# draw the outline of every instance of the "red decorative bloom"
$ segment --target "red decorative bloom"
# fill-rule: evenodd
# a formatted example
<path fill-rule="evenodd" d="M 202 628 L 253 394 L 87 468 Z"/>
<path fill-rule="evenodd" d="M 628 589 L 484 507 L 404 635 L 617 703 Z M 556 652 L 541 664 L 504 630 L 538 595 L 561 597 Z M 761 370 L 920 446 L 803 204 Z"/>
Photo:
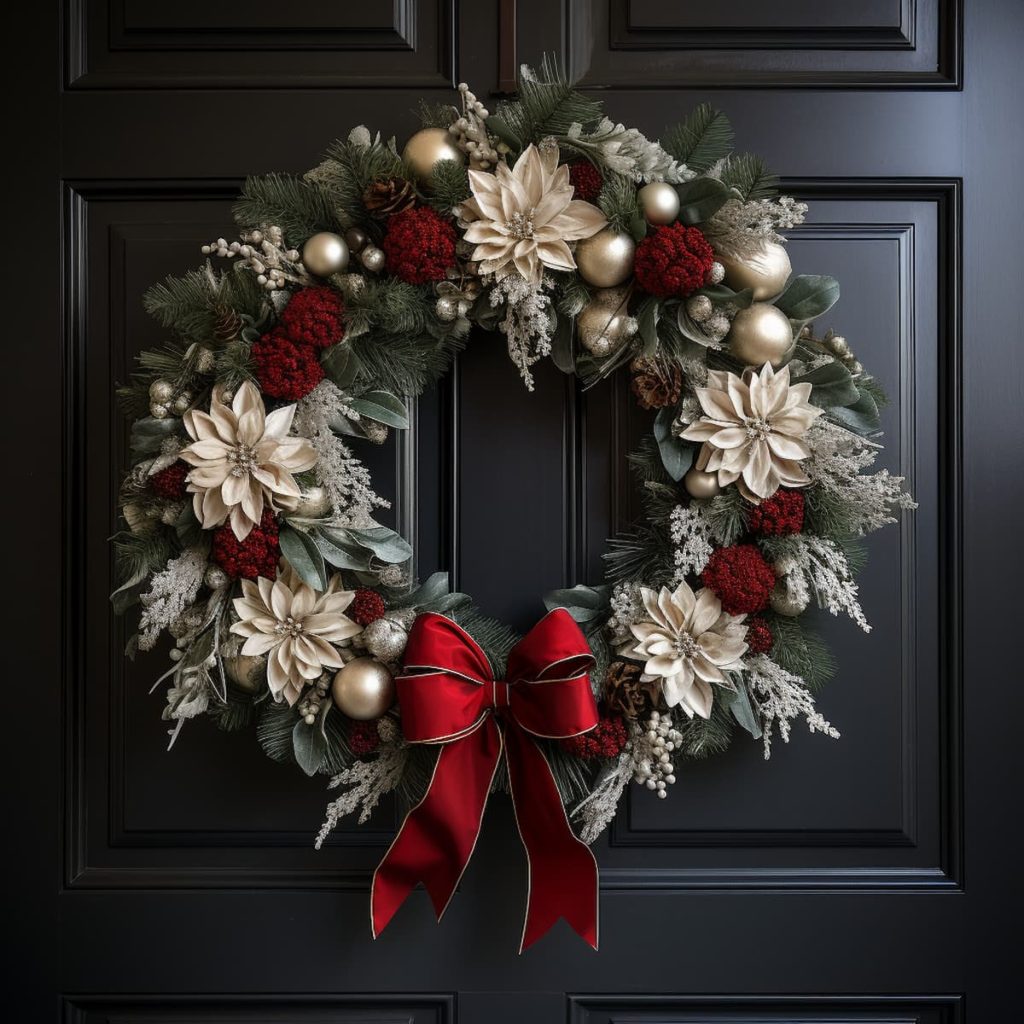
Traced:
<path fill-rule="evenodd" d="M 378 729 L 377 720 L 353 720 L 350 724 L 348 736 L 348 743 L 353 755 L 357 758 L 362 758 L 376 750 L 379 746 L 381 741 Z"/>
<path fill-rule="evenodd" d="M 305 287 L 294 293 L 281 314 L 280 323 L 290 340 L 297 344 L 305 344 L 320 348 L 328 347 L 340 341 L 344 333 L 342 316 L 345 308 L 341 295 L 329 286 Z"/>
<path fill-rule="evenodd" d="M 324 372 L 319 362 L 316 349 L 308 344 L 296 344 L 279 328 L 263 336 L 252 345 L 251 356 L 256 369 L 256 374 L 262 391 L 270 396 L 291 401 L 297 401 L 309 393 L 324 378 Z"/>
<path fill-rule="evenodd" d="M 628 734 L 624 719 L 618 715 L 609 715 L 602 713 L 597 726 L 589 732 L 561 740 L 562 747 L 569 753 L 582 759 L 612 758 L 620 753 L 628 741 Z"/>
<path fill-rule="evenodd" d="M 452 225 L 429 207 L 420 206 L 410 208 L 390 216 L 382 247 L 386 256 L 386 267 L 394 275 L 407 283 L 422 284 L 444 279 L 447 269 L 454 265 L 456 234 Z"/>
<path fill-rule="evenodd" d="M 767 536 L 777 536 L 800 532 L 803 526 L 805 505 L 804 494 L 798 490 L 779 489 L 770 497 L 752 508 L 748 516 L 750 530 L 755 533 Z"/>
<path fill-rule="evenodd" d="M 740 544 L 715 550 L 701 576 L 702 582 L 718 596 L 725 611 L 732 615 L 756 613 L 767 606 L 776 581 L 775 572 L 754 544 Z"/>
<path fill-rule="evenodd" d="M 603 185 L 603 177 L 600 171 L 594 164 L 587 160 L 579 160 L 569 164 L 569 173 L 570 181 L 574 188 L 573 198 L 589 202 L 593 201 L 598 195 Z"/>
<path fill-rule="evenodd" d="M 364 627 L 383 616 L 385 612 L 385 603 L 380 593 L 368 588 L 357 588 L 354 598 L 346 613 L 351 618 Z"/>
<path fill-rule="evenodd" d="M 678 223 L 659 227 L 640 242 L 636 249 L 634 271 L 637 282 L 642 289 L 651 294 L 663 298 L 689 295 L 704 285 L 715 258 L 714 251 L 699 228 L 686 226 Z"/>
<path fill-rule="evenodd" d="M 211 559 L 232 578 L 243 578 L 253 580 L 260 576 L 275 579 L 280 552 L 278 536 L 278 525 L 271 510 L 265 508 L 259 525 L 254 527 L 244 541 L 238 541 L 229 522 L 212 531 Z"/>
<path fill-rule="evenodd" d="M 186 477 L 191 468 L 188 464 L 180 460 L 168 467 L 156 473 L 149 477 L 149 482 L 153 491 L 158 497 L 170 500 L 178 500 L 184 498 L 186 494 Z"/>
<path fill-rule="evenodd" d="M 761 616 L 756 616 L 746 621 L 747 630 L 745 640 L 750 654 L 760 654 L 767 653 L 771 648 L 774 640 L 772 632 L 766 621 Z"/>

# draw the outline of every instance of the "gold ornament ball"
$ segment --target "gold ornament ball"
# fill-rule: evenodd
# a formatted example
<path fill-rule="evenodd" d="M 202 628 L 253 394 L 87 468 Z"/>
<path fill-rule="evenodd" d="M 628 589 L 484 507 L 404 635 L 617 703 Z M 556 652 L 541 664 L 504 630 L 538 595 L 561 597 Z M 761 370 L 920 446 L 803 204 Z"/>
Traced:
<path fill-rule="evenodd" d="M 629 315 L 626 299 L 627 288 L 610 288 L 597 291 L 578 316 L 577 323 L 581 345 L 593 355 L 600 358 L 617 351 L 636 330 L 636 324 Z"/>
<path fill-rule="evenodd" d="M 672 186 L 664 182 L 651 182 L 638 191 L 638 199 L 642 213 L 648 222 L 653 225 L 667 225 L 675 222 L 678 216 L 680 208 L 680 202 L 678 194 Z"/>
<path fill-rule="evenodd" d="M 393 677 L 386 667 L 373 657 L 361 657 L 349 662 L 337 672 L 332 684 L 332 697 L 337 707 L 350 718 L 357 720 L 370 720 L 381 717 L 394 702 L 395 688 Z"/>
<path fill-rule="evenodd" d="M 612 288 L 626 281 L 633 273 L 635 243 L 629 234 L 606 228 L 579 242 L 576 249 L 575 258 L 579 272 L 585 281 L 598 288 Z"/>
<path fill-rule="evenodd" d="M 349 248 L 344 238 L 332 232 L 320 232 L 311 236 L 302 247 L 302 263 L 310 273 L 320 277 L 328 277 L 336 273 L 341 273 L 347 268 L 349 261 Z"/>
<path fill-rule="evenodd" d="M 235 657 L 224 659 L 224 667 L 226 675 L 236 688 L 246 692 L 254 692 L 259 686 L 261 675 L 265 669 L 266 661 L 266 656 L 250 656 L 240 655 Z"/>
<path fill-rule="evenodd" d="M 759 367 L 767 362 L 777 369 L 794 343 L 792 327 L 787 317 L 775 306 L 765 303 L 756 303 L 736 313 L 726 340 L 730 353 L 746 365 Z"/>
<path fill-rule="evenodd" d="M 306 518 L 322 518 L 331 510 L 331 504 L 327 491 L 321 486 L 316 485 L 306 488 L 298 500 L 294 514 Z"/>
<path fill-rule="evenodd" d="M 786 248 L 778 243 L 768 241 L 756 255 L 744 258 L 719 257 L 725 271 L 725 283 L 735 291 L 752 288 L 754 302 L 760 302 L 778 295 L 783 291 L 792 271 L 791 261 Z"/>
<path fill-rule="evenodd" d="M 720 491 L 717 474 L 713 472 L 706 472 L 693 467 L 683 477 L 684 486 L 691 497 L 698 499 L 709 499 L 717 495 Z"/>
<path fill-rule="evenodd" d="M 448 160 L 464 164 L 465 156 L 459 148 L 453 135 L 443 128 L 424 128 L 414 134 L 407 143 L 403 151 L 403 158 L 411 167 L 418 180 L 428 186 L 432 183 L 433 169 L 438 162 Z"/>

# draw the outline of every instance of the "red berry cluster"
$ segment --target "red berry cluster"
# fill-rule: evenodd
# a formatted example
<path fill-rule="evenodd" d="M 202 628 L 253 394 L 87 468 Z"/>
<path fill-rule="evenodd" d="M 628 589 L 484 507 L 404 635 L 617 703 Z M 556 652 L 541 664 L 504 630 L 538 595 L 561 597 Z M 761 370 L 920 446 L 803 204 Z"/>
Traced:
<path fill-rule="evenodd" d="M 755 533 L 767 536 L 777 536 L 800 532 L 803 526 L 805 506 L 804 494 L 800 491 L 779 489 L 770 497 L 752 509 L 748 516 L 750 530 Z"/>
<path fill-rule="evenodd" d="M 756 613 L 767 606 L 776 581 L 775 572 L 754 544 L 739 544 L 715 550 L 701 575 L 702 582 L 719 597 L 724 611 L 732 615 Z"/>
<path fill-rule="evenodd" d="M 357 758 L 364 757 L 376 750 L 379 746 L 381 741 L 376 720 L 365 721 L 359 720 L 353 720 L 350 724 L 348 736 L 348 743 L 353 755 Z"/>
<path fill-rule="evenodd" d="M 148 480 L 153 491 L 158 497 L 170 500 L 179 500 L 186 496 L 186 478 L 191 468 L 185 461 L 178 460 L 170 466 L 152 475 Z"/>
<path fill-rule="evenodd" d="M 316 348 L 309 344 L 295 343 L 282 329 L 278 328 L 260 337 L 252 346 L 251 355 L 262 392 L 275 398 L 296 401 L 308 394 L 324 378 L 324 372 L 319 361 Z"/>
<path fill-rule="evenodd" d="M 385 603 L 380 593 L 368 588 L 357 588 L 354 598 L 347 612 L 350 618 L 364 627 L 383 616 L 385 612 Z"/>
<path fill-rule="evenodd" d="M 455 262 L 456 233 L 451 223 L 429 207 L 414 206 L 390 216 L 382 246 L 386 259 L 386 267 L 393 275 L 409 284 L 423 284 L 444 279 L 447 271 Z"/>
<path fill-rule="evenodd" d="M 211 553 L 212 560 L 232 578 L 244 578 L 253 580 L 260 576 L 275 579 L 280 550 L 278 536 L 278 526 L 271 510 L 265 508 L 259 526 L 254 526 L 243 542 L 237 539 L 228 522 L 213 531 Z"/>
<path fill-rule="evenodd" d="M 772 632 L 765 619 L 758 615 L 747 620 L 746 624 L 747 630 L 745 638 L 750 654 L 761 654 L 766 653 L 771 649 L 774 639 Z"/>
<path fill-rule="evenodd" d="M 597 726 L 589 732 L 561 740 L 561 745 L 568 753 L 585 760 L 616 757 L 628 742 L 628 734 L 624 719 L 618 715 L 601 714 Z"/>
<path fill-rule="evenodd" d="M 343 321 L 344 305 L 341 295 L 331 287 L 317 286 L 304 288 L 294 293 L 281 314 L 280 321 L 285 334 L 293 343 L 308 345 L 318 348 L 326 348 L 342 340 L 344 334 Z"/>
<path fill-rule="evenodd" d="M 600 171 L 594 164 L 587 160 L 579 160 L 569 164 L 569 177 L 574 189 L 573 198 L 591 202 L 596 199 L 603 185 L 603 177 Z"/>
<path fill-rule="evenodd" d="M 712 247 L 698 228 L 677 223 L 660 227 L 641 241 L 636 249 L 634 271 L 637 283 L 645 291 L 658 297 L 687 296 L 705 284 L 715 257 Z"/>

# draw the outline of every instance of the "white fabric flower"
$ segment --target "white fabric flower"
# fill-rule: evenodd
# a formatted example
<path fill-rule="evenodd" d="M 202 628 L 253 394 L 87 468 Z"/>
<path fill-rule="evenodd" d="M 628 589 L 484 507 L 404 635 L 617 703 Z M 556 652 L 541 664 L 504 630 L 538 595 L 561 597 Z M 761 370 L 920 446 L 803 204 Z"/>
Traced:
<path fill-rule="evenodd" d="M 555 146 L 543 154 L 531 143 L 511 168 L 500 162 L 493 173 L 472 170 L 468 172 L 473 197 L 462 204 L 463 215 L 471 221 L 465 229 L 465 239 L 475 245 L 472 259 L 480 262 L 483 273 L 505 275 L 514 269 L 526 280 L 539 285 L 544 266 L 557 270 L 573 270 L 577 266 L 567 242 L 588 238 L 606 226 L 606 217 L 595 205 L 573 198 L 568 165 L 557 166 L 558 152 Z"/>
<path fill-rule="evenodd" d="M 240 621 L 231 625 L 231 632 L 247 638 L 239 653 L 246 656 L 267 655 L 268 683 L 276 701 L 284 699 L 292 706 L 299 697 L 304 685 L 318 678 L 326 668 L 341 668 L 343 661 L 333 644 L 352 637 L 363 628 L 343 614 L 354 598 L 354 592 L 339 590 L 340 575 L 333 576 L 325 593 L 320 594 L 302 580 L 283 559 L 275 582 L 261 576 L 257 581 L 241 580 L 243 597 L 234 600 L 234 609 Z"/>
<path fill-rule="evenodd" d="M 812 385 L 807 382 L 791 385 L 789 366 L 775 372 L 769 363 L 765 363 L 760 372 L 748 368 L 742 378 L 728 371 L 709 371 L 707 387 L 695 389 L 704 414 L 682 432 L 683 439 L 704 442 L 696 463 L 697 469 L 717 473 L 719 486 L 736 482 L 744 497 L 756 504 L 769 497 L 781 486 L 800 487 L 811 482 L 799 463 L 811 454 L 802 439 L 822 410 L 808 403 Z"/>
<path fill-rule="evenodd" d="M 317 460 L 316 453 L 308 438 L 289 436 L 295 405 L 282 407 L 267 415 L 260 393 L 253 384 L 246 382 L 237 390 L 231 408 L 213 395 L 209 414 L 194 409 L 186 413 L 182 422 L 194 442 L 181 451 L 180 457 L 194 468 L 187 475 L 188 491 L 194 495 L 194 513 L 204 529 L 211 529 L 229 520 L 236 539 L 244 540 L 261 519 L 265 502 L 274 510 L 294 508 L 302 492 L 291 474 L 313 468 Z"/>
<path fill-rule="evenodd" d="M 742 668 L 740 658 L 746 652 L 744 616 L 732 616 L 723 612 L 720 600 L 710 589 L 704 588 L 695 594 L 685 580 L 673 592 L 663 586 L 659 592 L 641 587 L 641 597 L 649 619 L 631 624 L 630 628 L 637 643 L 629 642 L 619 650 L 621 655 L 645 662 L 641 682 L 661 680 L 664 697 L 669 707 L 680 706 L 690 718 L 695 714 L 705 719 L 709 717 L 713 701 L 711 682 L 734 689 L 722 670 Z"/>

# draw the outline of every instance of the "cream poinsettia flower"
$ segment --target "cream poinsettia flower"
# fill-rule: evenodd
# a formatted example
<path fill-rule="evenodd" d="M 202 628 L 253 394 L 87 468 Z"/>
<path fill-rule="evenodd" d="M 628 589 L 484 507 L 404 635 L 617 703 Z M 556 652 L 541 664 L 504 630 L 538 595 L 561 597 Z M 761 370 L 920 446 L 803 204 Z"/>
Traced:
<path fill-rule="evenodd" d="M 231 632 L 246 638 L 240 654 L 250 656 L 267 655 L 267 676 L 270 689 L 277 701 L 284 699 L 292 706 L 300 696 L 304 685 L 320 676 L 325 669 L 342 667 L 343 661 L 333 644 L 351 637 L 360 632 L 362 627 L 343 614 L 355 597 L 354 592 L 339 590 L 341 575 L 333 575 L 326 592 L 320 593 L 302 581 L 286 561 L 282 559 L 275 582 L 261 576 L 257 581 L 241 580 L 243 597 L 232 601 L 240 621 L 231 625 Z"/>
<path fill-rule="evenodd" d="M 558 149 L 553 147 L 542 152 L 531 143 L 511 168 L 500 162 L 493 173 L 471 170 L 468 174 L 473 197 L 462 204 L 463 220 L 469 219 L 464 238 L 475 245 L 472 259 L 480 262 L 482 271 L 503 276 L 514 269 L 526 280 L 539 285 L 544 266 L 557 270 L 574 270 L 576 264 L 567 242 L 588 238 L 606 226 L 606 217 L 595 205 L 573 198 L 568 165 L 557 166 Z"/>
<path fill-rule="evenodd" d="M 187 476 L 188 492 L 193 493 L 195 514 L 204 529 L 211 529 L 229 520 L 237 540 L 244 540 L 262 517 L 265 503 L 275 510 L 293 510 L 302 492 L 291 474 L 313 468 L 318 458 L 308 438 L 288 436 L 296 406 L 282 407 L 267 415 L 260 393 L 253 384 L 246 382 L 238 390 L 230 407 L 213 395 L 209 414 L 194 409 L 186 413 L 183 422 L 193 442 L 180 452 L 180 457 L 193 467 Z"/>
<path fill-rule="evenodd" d="M 695 714 L 705 719 L 709 717 L 713 701 L 712 682 L 733 689 L 723 670 L 741 667 L 740 657 L 746 652 L 744 615 L 732 616 L 723 612 L 720 600 L 710 589 L 704 588 L 695 594 L 685 580 L 673 592 L 663 586 L 659 592 L 641 587 L 641 598 L 650 619 L 629 625 L 637 643 L 628 643 L 619 650 L 621 655 L 645 662 L 641 682 L 661 681 L 664 697 L 669 707 L 680 706 L 690 718 Z"/>
<path fill-rule="evenodd" d="M 822 410 L 808 403 L 812 385 L 807 382 L 791 385 L 788 365 L 777 372 L 766 362 L 759 372 L 749 368 L 741 378 L 729 371 L 709 371 L 707 388 L 697 388 L 696 393 L 704 414 L 682 432 L 683 439 L 704 442 L 695 464 L 699 470 L 717 473 L 720 487 L 736 482 L 744 497 L 756 504 L 769 497 L 781 486 L 800 487 L 810 482 L 799 462 L 811 454 L 802 439 Z"/>

